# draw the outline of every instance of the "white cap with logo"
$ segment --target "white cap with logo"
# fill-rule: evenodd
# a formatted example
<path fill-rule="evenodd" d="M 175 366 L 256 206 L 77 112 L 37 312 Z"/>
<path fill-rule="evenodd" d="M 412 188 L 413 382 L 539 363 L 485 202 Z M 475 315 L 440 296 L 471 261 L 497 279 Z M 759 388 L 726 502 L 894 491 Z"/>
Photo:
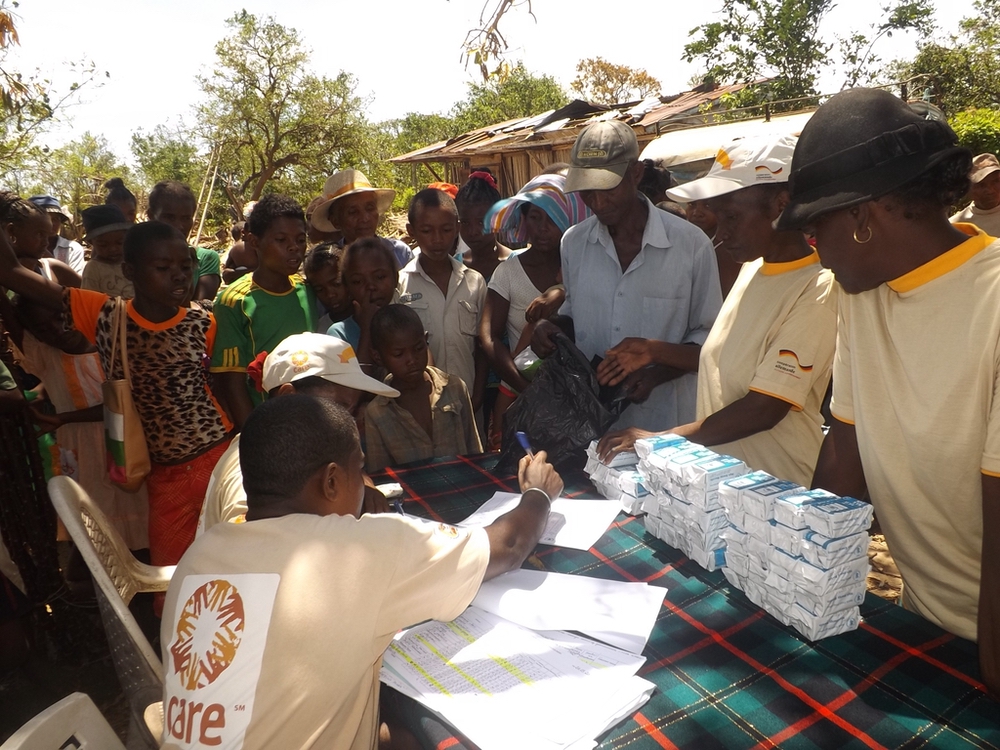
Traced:
<path fill-rule="evenodd" d="M 267 392 L 283 384 L 309 377 L 319 377 L 335 384 L 388 397 L 399 397 L 399 391 L 363 373 L 352 346 L 347 342 L 325 334 L 306 332 L 287 337 L 265 358 L 263 365 L 262 382 L 263 390 Z"/>
<path fill-rule="evenodd" d="M 776 138 L 772 136 L 736 140 L 720 149 L 707 175 L 701 178 L 670 189 L 666 193 L 671 199 L 683 202 L 709 199 L 756 185 L 788 182 L 794 148 L 798 139 L 796 135 L 784 135 Z"/>

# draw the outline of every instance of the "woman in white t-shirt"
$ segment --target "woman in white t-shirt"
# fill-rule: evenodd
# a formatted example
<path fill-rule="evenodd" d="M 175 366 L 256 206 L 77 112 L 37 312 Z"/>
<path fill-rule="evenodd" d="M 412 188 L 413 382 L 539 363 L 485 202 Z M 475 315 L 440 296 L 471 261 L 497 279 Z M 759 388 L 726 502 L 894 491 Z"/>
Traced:
<path fill-rule="evenodd" d="M 528 386 L 528 380 L 516 368 L 513 357 L 530 343 L 533 326 L 527 323 L 525 313 L 530 303 L 561 280 L 560 245 L 562 236 L 568 228 L 588 217 L 590 212 L 576 193 L 564 194 L 565 176 L 561 174 L 542 174 L 532 179 L 513 197 L 495 204 L 484 219 L 485 227 L 510 242 L 529 243 L 528 248 L 497 267 L 488 286 L 487 300 L 480 323 L 480 342 L 493 368 L 503 380 L 494 413 L 494 427 L 490 432 L 499 434 L 502 415 L 520 392 Z"/>

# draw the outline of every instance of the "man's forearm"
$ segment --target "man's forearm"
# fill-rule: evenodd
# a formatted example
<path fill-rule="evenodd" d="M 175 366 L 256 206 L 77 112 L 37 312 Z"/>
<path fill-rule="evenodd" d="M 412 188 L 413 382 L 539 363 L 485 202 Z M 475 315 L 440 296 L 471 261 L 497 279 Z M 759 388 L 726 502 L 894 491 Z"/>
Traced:
<path fill-rule="evenodd" d="M 654 364 L 663 365 L 684 372 L 693 372 L 698 371 L 701 346 L 694 344 L 674 344 L 657 340 L 649 340 L 651 358 Z"/>
<path fill-rule="evenodd" d="M 736 441 L 773 428 L 786 416 L 791 407 L 789 403 L 768 395 L 751 391 L 747 395 L 700 421 L 681 426 L 671 431 L 702 445 L 711 446 Z"/>
<path fill-rule="evenodd" d="M 825 489 L 838 495 L 862 498 L 868 493 L 854 425 L 834 419 L 829 432 L 823 442 L 812 481 L 812 487 Z"/>
<path fill-rule="evenodd" d="M 500 517 L 486 529 L 490 542 L 490 560 L 484 579 L 489 579 L 520 566 L 537 544 L 545 528 L 550 508 L 550 500 L 542 491 L 529 489 L 522 496 L 519 504 L 515 509 Z"/>

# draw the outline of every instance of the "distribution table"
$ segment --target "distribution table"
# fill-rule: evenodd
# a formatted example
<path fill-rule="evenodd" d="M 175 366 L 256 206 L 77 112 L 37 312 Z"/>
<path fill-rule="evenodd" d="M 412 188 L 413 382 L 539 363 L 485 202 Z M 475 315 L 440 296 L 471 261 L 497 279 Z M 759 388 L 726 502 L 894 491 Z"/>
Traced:
<path fill-rule="evenodd" d="M 861 608 L 862 622 L 856 631 L 811 643 L 761 610 L 727 583 L 720 572 L 709 572 L 646 532 L 641 520 L 622 514 L 589 552 L 539 545 L 524 567 L 627 581 L 642 581 L 668 589 L 663 606 L 643 655 L 648 659 L 639 675 L 658 686 L 647 704 L 603 737 L 599 748 L 726 748 L 1000 748 L 1000 703 L 991 700 L 979 679 L 976 645 L 947 632 L 916 615 L 869 594 Z M 458 523 L 498 491 L 516 491 L 516 477 L 494 477 L 495 454 L 472 458 L 440 459 L 418 465 L 384 470 L 375 481 L 396 481 L 404 488 L 404 512 L 449 523 Z M 415 731 L 440 749 L 473 747 L 428 712 L 411 711 Z M 581 472 L 566 473 L 566 497 L 598 497 Z"/>

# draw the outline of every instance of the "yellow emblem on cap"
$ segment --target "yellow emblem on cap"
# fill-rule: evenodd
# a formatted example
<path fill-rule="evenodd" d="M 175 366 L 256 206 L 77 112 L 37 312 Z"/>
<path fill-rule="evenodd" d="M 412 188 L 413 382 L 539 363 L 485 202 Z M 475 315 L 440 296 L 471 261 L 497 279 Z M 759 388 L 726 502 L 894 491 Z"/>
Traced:
<path fill-rule="evenodd" d="M 289 360 L 295 372 L 303 372 L 307 367 L 309 360 L 309 353 L 303 350 L 299 350 L 291 354 Z"/>
<path fill-rule="evenodd" d="M 350 345 L 347 345 L 344 350 L 340 353 L 339 357 L 341 363 L 347 364 L 356 359 L 356 355 L 353 349 Z"/>
<path fill-rule="evenodd" d="M 727 170 L 731 168 L 732 164 L 732 160 L 729 155 L 724 149 L 720 149 L 715 160 L 720 165 L 723 170 Z"/>

